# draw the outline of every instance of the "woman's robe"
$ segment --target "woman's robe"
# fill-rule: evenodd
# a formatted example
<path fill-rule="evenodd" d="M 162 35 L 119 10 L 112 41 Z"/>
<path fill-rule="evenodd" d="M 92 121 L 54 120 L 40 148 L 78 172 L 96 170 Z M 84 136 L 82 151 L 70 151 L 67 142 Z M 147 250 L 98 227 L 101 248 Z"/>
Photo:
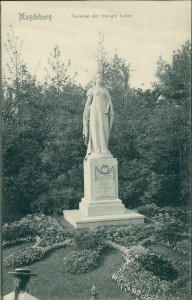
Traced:
<path fill-rule="evenodd" d="M 109 137 L 113 122 L 114 115 L 114 111 L 112 102 L 109 94 L 106 88 L 102 87 L 93 87 L 87 91 L 87 96 L 88 98 L 85 107 L 83 117 L 83 133 L 85 137 L 88 137 L 87 153 L 86 157 L 93 153 L 98 153 L 106 155 L 112 155 L 108 149 L 108 145 Z"/>

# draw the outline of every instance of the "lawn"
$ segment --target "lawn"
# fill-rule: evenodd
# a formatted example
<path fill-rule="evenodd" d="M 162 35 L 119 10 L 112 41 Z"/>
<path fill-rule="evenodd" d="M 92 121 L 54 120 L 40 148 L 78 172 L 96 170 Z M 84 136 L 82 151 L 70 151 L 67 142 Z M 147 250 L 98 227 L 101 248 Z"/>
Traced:
<path fill-rule="evenodd" d="M 112 274 L 118 270 L 123 261 L 121 253 L 117 250 L 109 249 L 101 255 L 97 268 L 94 270 L 85 274 L 77 275 L 72 275 L 67 273 L 63 270 L 62 261 L 63 257 L 67 255 L 71 250 L 68 248 L 59 249 L 50 254 L 44 259 L 29 266 L 33 272 L 37 273 L 39 276 L 32 279 L 30 286 L 30 293 L 42 300 L 59 300 L 76 299 L 80 300 L 89 299 L 91 294 L 91 288 L 94 282 L 95 283 L 98 295 L 98 299 L 115 299 L 113 300 L 135 299 L 134 297 L 127 294 L 120 289 L 112 279 Z M 4 270 L 4 295 L 11 291 L 11 275 L 8 275 L 8 270 Z M 9 248 L 4 250 L 6 257 L 9 253 L 13 252 L 19 248 L 25 247 L 27 245 L 18 246 Z"/>
<path fill-rule="evenodd" d="M 145 224 L 138 224 L 134 225 L 84 229 L 76 230 L 72 228 L 61 218 L 54 218 L 40 214 L 35 214 L 24 217 L 21 221 L 3 226 L 3 281 L 4 295 L 12 291 L 12 278 L 7 272 L 16 267 L 27 266 L 40 276 L 32 279 L 30 292 L 40 300 L 57 300 L 70 299 L 79 300 L 90 299 L 92 287 L 95 283 L 99 299 L 110 299 L 114 300 L 135 299 L 166 300 L 171 299 L 177 300 L 189 299 L 190 283 L 190 265 L 189 261 L 190 253 L 190 245 L 189 214 L 187 210 L 171 208 L 159 208 L 153 205 L 139 208 L 141 212 L 147 217 Z"/>

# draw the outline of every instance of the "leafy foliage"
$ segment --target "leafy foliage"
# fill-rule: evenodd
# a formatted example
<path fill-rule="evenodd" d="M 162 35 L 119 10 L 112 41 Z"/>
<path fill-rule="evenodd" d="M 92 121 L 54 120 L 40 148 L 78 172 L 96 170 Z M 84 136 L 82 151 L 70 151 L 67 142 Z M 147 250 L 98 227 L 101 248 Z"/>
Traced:
<path fill-rule="evenodd" d="M 148 271 L 152 272 L 155 276 L 160 276 L 158 277 L 162 280 L 174 281 L 173 280 L 177 279 L 178 275 L 178 273 L 174 268 L 171 263 L 171 262 L 165 259 L 160 255 L 152 253 L 147 253 L 144 255 L 138 255 L 136 258 L 137 261 Z"/>
<path fill-rule="evenodd" d="M 63 241 L 66 237 L 66 234 L 64 234 L 62 229 L 56 220 L 50 216 L 46 216 L 42 214 L 36 214 L 32 215 L 28 215 L 24 217 L 19 221 L 16 221 L 11 224 L 5 224 L 2 229 L 3 246 L 13 245 L 22 242 L 34 241 L 35 237 L 37 236 L 41 238 L 41 243 L 45 244 L 47 239 L 49 239 L 49 243 L 56 242 L 59 237 L 59 242 Z"/>
<path fill-rule="evenodd" d="M 6 257 L 3 261 L 3 264 L 5 268 L 12 268 L 19 267 L 31 264 L 44 258 L 46 254 L 56 249 L 71 245 L 72 240 L 68 239 L 67 238 L 64 242 L 60 243 L 53 244 L 49 246 L 43 247 L 35 245 L 31 247 L 27 247 L 21 250 L 15 252 Z"/>
<path fill-rule="evenodd" d="M 63 246 L 68 246 L 73 244 L 73 240 L 69 238 L 74 235 L 69 231 L 64 231 L 58 223 L 57 220 L 49 216 L 46 216 L 42 214 L 35 214 L 33 215 L 28 215 L 24 217 L 19 221 L 13 223 L 9 225 L 5 224 L 2 229 L 3 246 L 8 246 L 24 242 L 34 241 L 36 237 L 37 242 L 34 246 L 27 247 L 11 254 L 4 259 L 3 262 L 5 268 L 10 268 L 27 265 L 42 259 L 48 252 Z"/>
<path fill-rule="evenodd" d="M 90 250 L 81 250 L 79 251 L 73 251 L 69 254 L 63 259 L 63 265 L 66 271 L 72 274 L 79 275 L 77 274 L 82 274 L 92 270 L 97 266 L 98 253 L 96 251 Z"/>
<path fill-rule="evenodd" d="M 87 249 L 85 250 L 99 251 L 106 246 L 105 243 L 104 234 L 102 235 L 98 234 L 98 232 L 94 230 L 87 230 L 89 231 L 80 232 L 82 231 L 77 232 L 74 237 L 74 245 L 75 249 L 82 250 Z"/>
<path fill-rule="evenodd" d="M 3 262 L 5 268 L 12 268 L 24 266 L 40 260 L 44 257 L 47 252 L 45 249 L 39 247 L 39 248 L 26 247 L 26 248 L 21 251 L 16 252 L 12 254 L 5 258 Z"/>
<path fill-rule="evenodd" d="M 82 117 L 86 92 L 69 74 L 69 69 L 72 62 L 68 60 L 64 63 L 63 55 L 57 44 L 48 58 L 47 74 L 44 84 L 39 83 L 34 75 L 28 72 L 27 65 L 22 59 L 22 43 L 11 28 L 6 48 L 10 61 L 7 67 L 10 74 L 8 78 L 3 74 L 2 124 L 3 172 L 3 222 L 14 221 L 29 213 L 40 212 L 47 214 L 61 214 L 64 209 L 76 209 L 83 194 L 83 161 L 86 150 L 82 138 Z M 96 57 L 98 67 L 103 73 L 105 85 L 109 90 L 115 109 L 115 118 L 109 143 L 109 147 L 114 156 L 118 158 L 119 168 L 119 196 L 128 208 L 132 208 L 153 203 L 158 206 L 170 205 L 177 206 L 189 203 L 190 193 L 190 168 L 189 164 L 190 148 L 190 103 L 189 99 L 190 81 L 190 43 L 186 42 L 182 47 L 174 52 L 172 63 L 168 64 L 161 59 L 157 62 L 157 75 L 159 82 L 154 85 L 153 89 L 144 91 L 130 87 L 131 65 L 118 55 L 117 50 L 112 58 L 108 58 L 104 46 L 104 37 L 100 33 L 100 42 Z"/>
<path fill-rule="evenodd" d="M 3 241 L 2 246 L 12 245 L 17 244 L 21 242 L 24 242 L 33 241 L 35 237 L 36 231 L 32 228 L 30 228 L 27 224 L 23 223 L 22 225 L 18 223 L 15 222 L 10 226 L 7 225 L 3 227 L 2 232 L 2 239 Z"/>
<path fill-rule="evenodd" d="M 177 50 L 173 52 L 172 63 L 170 64 L 166 63 L 160 56 L 157 66 L 156 76 L 159 78 L 160 82 L 157 86 L 161 94 L 167 99 L 172 100 L 176 104 L 180 104 L 185 101 L 190 95 L 190 86 L 191 88 L 190 74 L 191 58 L 190 60 L 191 47 L 190 42 L 186 41 L 182 46 L 182 48 Z"/>
<path fill-rule="evenodd" d="M 119 286 L 126 292 L 130 292 L 137 297 L 141 299 L 146 299 L 150 300 L 154 299 L 159 300 L 168 299 L 172 298 L 185 299 L 189 296 L 190 286 L 190 265 L 187 261 L 186 263 L 173 264 L 167 261 L 159 255 L 151 253 L 151 254 L 146 250 L 140 248 L 139 251 L 135 249 L 131 251 L 131 248 L 128 254 L 124 255 L 125 262 L 120 268 L 117 273 L 113 274 L 112 278 L 116 281 Z M 181 275 L 177 279 L 177 274 Z"/>
<path fill-rule="evenodd" d="M 170 248 L 179 252 L 185 255 L 190 255 L 191 249 L 190 245 L 191 241 L 190 224 L 190 213 L 187 208 L 183 208 L 177 209 L 179 208 L 168 207 L 160 208 L 155 205 L 146 205 L 138 208 L 138 212 L 139 212 L 150 218 L 153 223 L 152 227 L 153 229 L 150 234 L 145 244 L 148 243 L 152 243 L 164 246 L 170 247 Z"/>

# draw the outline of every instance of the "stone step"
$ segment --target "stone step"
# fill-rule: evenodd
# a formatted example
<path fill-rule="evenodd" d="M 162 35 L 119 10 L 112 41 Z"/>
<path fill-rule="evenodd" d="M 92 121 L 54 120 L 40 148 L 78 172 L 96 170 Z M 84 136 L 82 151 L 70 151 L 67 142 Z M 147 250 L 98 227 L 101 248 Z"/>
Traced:
<path fill-rule="evenodd" d="M 112 226 L 119 225 L 117 226 L 132 224 L 140 224 L 144 223 L 144 216 L 131 210 L 125 209 L 125 213 L 123 214 L 104 215 L 102 216 L 87 216 L 84 214 L 79 210 L 67 210 L 63 211 L 65 220 L 66 220 L 76 228 L 84 228 L 97 227 L 108 226 Z"/>

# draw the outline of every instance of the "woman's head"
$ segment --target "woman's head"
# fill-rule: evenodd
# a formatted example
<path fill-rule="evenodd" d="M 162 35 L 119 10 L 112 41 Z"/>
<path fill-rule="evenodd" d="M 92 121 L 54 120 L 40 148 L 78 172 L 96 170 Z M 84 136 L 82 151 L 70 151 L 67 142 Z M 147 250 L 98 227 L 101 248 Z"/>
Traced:
<path fill-rule="evenodd" d="M 101 73 L 99 71 L 96 75 L 96 83 L 102 85 L 103 83 L 103 77 Z"/>

